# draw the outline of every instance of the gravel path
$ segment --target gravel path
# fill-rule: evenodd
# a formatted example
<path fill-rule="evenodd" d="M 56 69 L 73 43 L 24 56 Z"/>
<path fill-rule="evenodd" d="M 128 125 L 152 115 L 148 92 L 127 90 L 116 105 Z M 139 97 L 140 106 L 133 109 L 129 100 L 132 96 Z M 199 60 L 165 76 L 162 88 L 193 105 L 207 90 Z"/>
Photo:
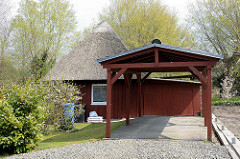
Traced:
<path fill-rule="evenodd" d="M 7 158 L 11 159 L 29 158 L 36 159 L 40 158 L 49 159 L 55 159 L 59 158 L 66 159 L 68 158 L 75 159 L 79 158 L 84 159 L 94 158 L 97 159 L 124 158 L 185 158 L 183 159 L 190 158 L 230 158 L 230 157 L 225 147 L 208 143 L 197 141 L 187 141 L 165 140 L 160 140 L 124 139 L 119 140 L 107 140 L 95 142 L 83 143 L 57 148 L 44 150 L 31 153 L 16 155 Z"/>

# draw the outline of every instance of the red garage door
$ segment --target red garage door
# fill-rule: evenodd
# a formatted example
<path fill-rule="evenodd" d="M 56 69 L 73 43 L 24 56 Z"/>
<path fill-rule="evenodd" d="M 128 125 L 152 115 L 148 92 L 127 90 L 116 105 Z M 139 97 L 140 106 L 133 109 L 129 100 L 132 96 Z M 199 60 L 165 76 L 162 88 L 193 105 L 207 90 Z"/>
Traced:
<path fill-rule="evenodd" d="M 144 115 L 149 116 L 153 115 L 164 116 L 186 115 L 194 115 L 195 113 L 200 111 L 200 95 L 199 91 L 195 91 L 197 87 L 193 87 L 195 86 L 191 84 L 176 84 L 172 85 L 168 84 L 162 84 L 158 85 L 145 85 L 143 90 L 144 100 Z"/>

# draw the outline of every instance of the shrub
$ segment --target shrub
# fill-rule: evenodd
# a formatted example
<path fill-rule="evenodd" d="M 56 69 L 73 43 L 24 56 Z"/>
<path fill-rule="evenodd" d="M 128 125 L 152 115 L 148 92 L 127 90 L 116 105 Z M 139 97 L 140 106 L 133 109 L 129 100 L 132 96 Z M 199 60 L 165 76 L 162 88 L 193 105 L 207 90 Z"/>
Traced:
<path fill-rule="evenodd" d="M 6 92 L 2 91 L 1 93 L 0 106 L 0 149 L 1 153 L 19 153 L 26 152 L 30 150 L 36 146 L 36 142 L 41 138 L 41 134 L 39 130 L 40 129 L 39 122 L 40 120 L 39 101 L 40 97 L 37 92 L 31 85 L 18 87 L 20 86 L 13 84 L 10 90 Z"/>
<path fill-rule="evenodd" d="M 51 124 L 57 127 L 63 126 L 61 127 L 68 130 L 74 128 L 67 121 L 63 122 L 64 118 L 63 111 L 63 103 L 75 103 L 81 100 L 81 94 L 78 87 L 66 83 L 58 82 L 51 82 L 29 83 L 29 82 L 22 85 L 12 84 L 12 86 L 7 89 L 2 89 L 0 92 L 0 153 L 18 153 L 27 152 L 34 148 L 39 140 L 40 140 L 43 133 L 47 133 Z M 77 109 L 82 110 L 81 104 Z"/>
<path fill-rule="evenodd" d="M 47 82 L 39 84 L 40 85 L 44 95 L 43 102 L 44 115 L 43 120 L 43 132 L 46 133 L 48 132 L 49 128 L 50 125 L 54 125 L 55 129 L 59 127 L 60 128 L 64 130 L 69 130 L 73 128 L 74 128 L 72 123 L 71 120 L 68 120 L 64 118 L 64 113 L 63 115 L 64 109 L 63 104 L 66 103 L 74 103 L 78 104 L 78 105 L 74 107 L 78 110 L 74 112 L 76 116 L 81 115 L 79 114 L 83 112 L 83 110 L 82 106 L 79 101 L 82 99 L 82 95 L 79 88 L 73 85 L 74 84 L 65 83 L 57 81 L 53 81 L 55 82 Z"/>

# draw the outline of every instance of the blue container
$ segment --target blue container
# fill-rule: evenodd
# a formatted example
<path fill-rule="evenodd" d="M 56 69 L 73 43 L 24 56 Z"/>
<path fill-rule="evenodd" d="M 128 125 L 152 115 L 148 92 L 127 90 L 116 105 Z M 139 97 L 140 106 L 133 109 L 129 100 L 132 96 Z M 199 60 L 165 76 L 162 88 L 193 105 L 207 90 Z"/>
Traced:
<path fill-rule="evenodd" d="M 74 107 L 75 103 L 65 103 L 64 105 L 63 103 L 64 109 L 64 117 L 67 119 L 72 119 L 72 123 L 74 123 L 74 109 L 75 105 Z"/>

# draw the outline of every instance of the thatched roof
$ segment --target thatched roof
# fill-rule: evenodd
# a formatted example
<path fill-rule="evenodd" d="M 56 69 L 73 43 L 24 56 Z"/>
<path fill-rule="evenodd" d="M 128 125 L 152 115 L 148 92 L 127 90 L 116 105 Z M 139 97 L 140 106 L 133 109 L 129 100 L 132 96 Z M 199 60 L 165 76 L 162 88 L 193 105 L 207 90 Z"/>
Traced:
<path fill-rule="evenodd" d="M 125 45 L 107 22 L 103 22 L 95 30 L 82 41 L 68 54 L 61 59 L 49 72 L 45 77 L 44 80 L 99 80 L 106 79 L 107 75 L 106 71 L 100 64 L 95 61 L 101 58 L 122 52 L 125 52 L 127 49 Z"/>

